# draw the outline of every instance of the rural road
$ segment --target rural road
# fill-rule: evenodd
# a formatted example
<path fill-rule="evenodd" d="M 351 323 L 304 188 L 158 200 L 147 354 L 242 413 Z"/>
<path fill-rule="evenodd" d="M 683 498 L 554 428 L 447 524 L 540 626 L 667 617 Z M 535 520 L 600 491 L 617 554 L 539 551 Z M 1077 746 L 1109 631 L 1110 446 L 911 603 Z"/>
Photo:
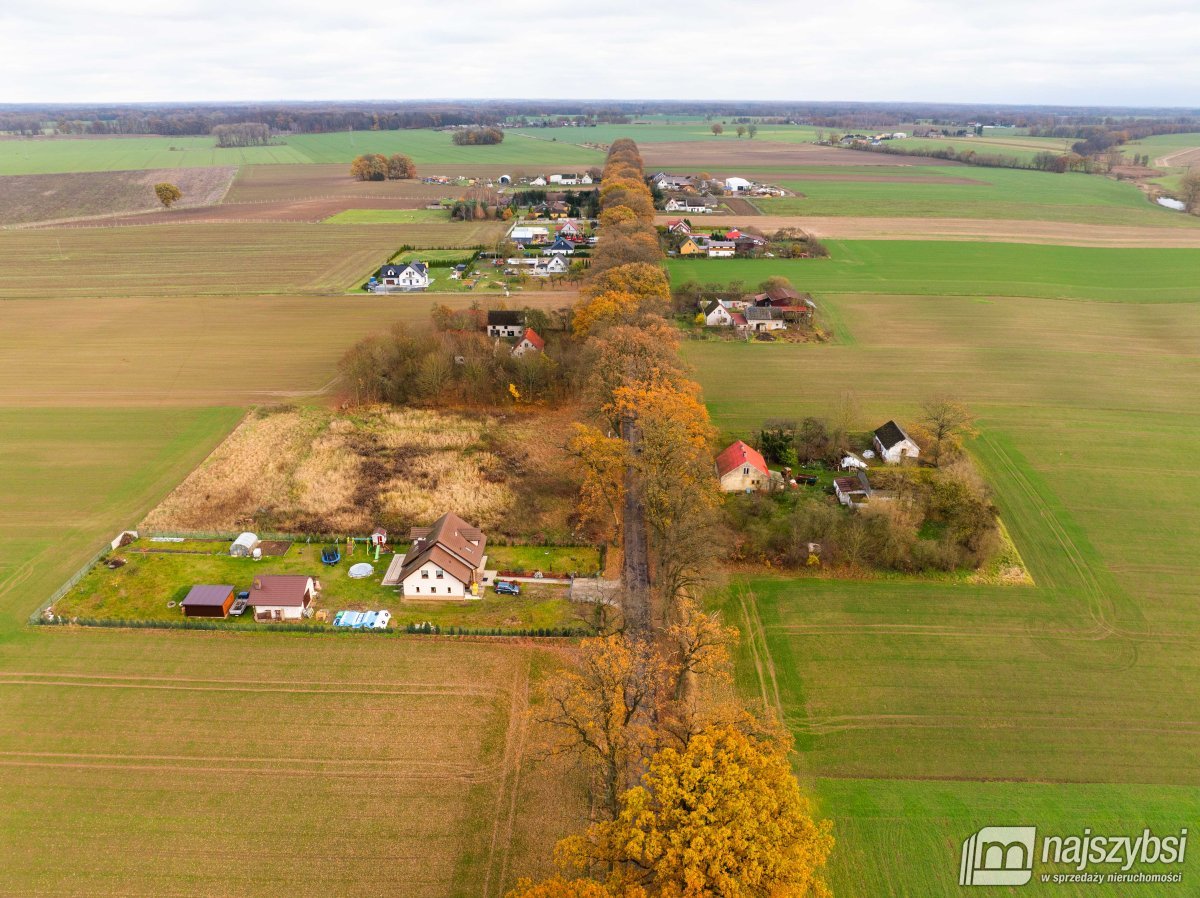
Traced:
<path fill-rule="evenodd" d="M 781 228 L 799 228 L 823 239 L 846 239 L 901 240 L 914 239 L 1004 242 L 1109 247 L 1200 248 L 1200 228 L 1096 225 L 1040 221 L 945 218 L 882 218 L 815 216 L 747 216 L 707 215 L 690 217 L 692 224 L 697 228 L 751 226 L 768 233 Z M 679 216 L 658 216 L 657 223 L 662 224 Z"/>

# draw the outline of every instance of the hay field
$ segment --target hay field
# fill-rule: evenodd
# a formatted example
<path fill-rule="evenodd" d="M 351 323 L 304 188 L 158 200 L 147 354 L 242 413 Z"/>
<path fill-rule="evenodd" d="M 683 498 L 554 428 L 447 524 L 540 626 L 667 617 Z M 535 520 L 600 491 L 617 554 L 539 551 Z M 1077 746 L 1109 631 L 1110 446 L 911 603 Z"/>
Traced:
<path fill-rule="evenodd" d="M 0 298 L 42 298 L 128 296 L 189 296 L 246 294 L 337 293 L 352 288 L 366 271 L 384 263 L 402 244 L 419 245 L 432 248 L 492 244 L 505 227 L 503 222 L 431 224 L 348 225 L 334 229 L 317 224 L 274 223 L 66 228 L 0 232 Z"/>
<path fill-rule="evenodd" d="M 172 207 L 178 210 L 209 205 L 220 202 L 226 193 L 236 172 L 235 168 L 194 168 L 124 172 L 78 173 L 47 175 L 0 176 L 0 226 L 154 210 L 162 208 L 153 188 L 157 182 L 169 181 L 181 189 L 184 197 Z"/>
<path fill-rule="evenodd" d="M 268 408 L 251 413 L 220 447 L 141 522 L 144 529 L 162 532 L 234 532 L 244 530 L 326 534 L 365 533 L 380 523 L 393 533 L 404 534 L 413 526 L 426 525 L 450 509 L 492 534 L 536 539 L 535 533 L 549 531 L 562 540 L 570 536 L 568 521 L 576 486 L 567 458 L 552 456 L 567 440 L 568 415 L 531 413 L 504 417 L 377 406 L 337 414 L 322 408 Z M 530 465 L 526 439 L 535 430 L 552 455 Z M 542 515 L 529 513 L 532 507 L 542 507 Z"/>
<path fill-rule="evenodd" d="M 1200 265 L 1200 250 L 1193 248 L 1110 248 L 974 242 L 829 240 L 830 258 L 799 260 L 771 259 L 670 259 L 666 264 L 674 284 L 692 280 L 702 283 L 740 281 L 751 287 L 774 275 L 786 276 L 800 289 L 816 293 L 861 293 L 981 296 L 1023 296 L 1113 302 L 1193 302 L 1200 299 L 1200 284 L 1193 275 Z"/>
<path fill-rule="evenodd" d="M 920 399 L 948 391 L 964 399 L 979 416 L 980 437 L 970 445 L 1037 586 L 1018 588 L 906 582 L 743 579 L 720 602 L 749 638 L 738 663 L 744 691 L 778 707 L 799 742 L 801 771 L 839 827 L 834 893 L 953 895 L 960 841 L 980 826 L 1015 818 L 1074 833 L 1084 825 L 1120 832 L 1186 826 L 1200 792 L 1194 749 L 1200 728 L 1190 711 L 1200 700 L 1195 658 L 1200 642 L 1200 611 L 1195 602 L 1200 484 L 1190 449 L 1200 437 L 1200 416 L 1190 399 L 1200 387 L 1200 302 L 1130 302 L 864 294 L 817 297 L 837 325 L 839 343 L 818 346 L 685 343 L 716 421 L 729 434 L 747 435 L 766 418 L 831 413 L 849 393 L 863 429 L 887 419 L 910 420 Z M 1081 888 L 1073 894 L 1133 895 L 1117 886 Z M 1187 883 L 1155 894 L 1190 895 Z"/>

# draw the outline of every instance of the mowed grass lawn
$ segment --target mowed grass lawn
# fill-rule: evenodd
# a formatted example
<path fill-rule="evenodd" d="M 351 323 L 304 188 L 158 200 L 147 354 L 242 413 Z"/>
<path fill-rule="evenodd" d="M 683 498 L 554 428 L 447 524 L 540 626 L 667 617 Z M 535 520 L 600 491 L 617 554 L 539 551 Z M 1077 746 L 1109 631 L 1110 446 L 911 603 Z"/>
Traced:
<path fill-rule="evenodd" d="M 685 343 L 715 419 L 726 435 L 750 435 L 765 419 L 833 413 L 849 394 L 865 429 L 892 417 L 912 422 L 919 401 L 941 393 L 959 396 L 978 414 L 979 437 L 970 445 L 1037 585 L 1016 588 L 935 583 L 742 578 L 718 602 L 744 633 L 737 678 L 744 691 L 776 707 L 797 738 L 801 775 L 836 823 L 839 841 L 833 864 L 835 895 L 956 895 L 961 841 L 982 825 L 1036 824 L 1042 833 L 1171 831 L 1190 824 L 1200 793 L 1195 707 L 1200 700 L 1200 610 L 1195 601 L 1200 483 L 1191 448 L 1200 437 L 1200 415 L 1191 399 L 1200 386 L 1200 304 L 922 296 L 834 295 L 821 298 L 841 324 L 844 342 L 822 346 Z M 1143 886 L 1030 886 L 1033 894 L 1137 895 Z M 1154 885 L 1155 895 L 1191 895 L 1188 866 L 1183 885 Z"/>
<path fill-rule="evenodd" d="M 772 275 L 788 277 L 798 289 L 816 293 L 877 293 L 927 295 L 1022 296 L 1116 302 L 1192 302 L 1200 300 L 1200 250 L 1171 248 L 1104 248 L 967 242 L 827 240 L 830 256 L 826 259 L 670 259 L 667 264 L 672 282 L 727 283 L 739 281 L 751 289 Z"/>
<path fill-rule="evenodd" d="M 0 140 L 0 174 L 20 174 L 268 164 L 348 163 L 356 156 L 365 153 L 401 153 L 411 156 L 418 165 L 454 164 L 601 165 L 603 154 L 565 141 L 535 140 L 510 133 L 501 145 L 455 147 L 450 133 L 426 130 L 389 131 L 286 135 L 280 145 L 224 149 L 216 147 L 212 137 L 48 138 Z"/>
<path fill-rule="evenodd" d="M 1148 202 L 1144 194 L 1132 184 L 1098 176 L 1075 173 L 1063 174 L 963 166 L 922 166 L 924 176 L 969 179 L 972 183 L 928 183 L 911 176 L 904 182 L 883 183 L 872 180 L 828 180 L 784 177 L 778 182 L 799 196 L 754 200 L 764 214 L 781 215 L 904 217 L 1040 220 L 1090 224 L 1178 227 L 1200 226 L 1200 220 L 1182 216 Z"/>
<path fill-rule="evenodd" d="M 364 272 L 380 266 L 403 244 L 433 248 L 478 246 L 493 243 L 504 229 L 504 222 L 454 223 L 449 222 L 382 225 L 349 225 L 333 228 L 318 223 L 194 224 L 8 231 L 0 232 L 0 298 L 43 298 L 125 296 L 282 294 L 343 292 L 357 284 Z"/>

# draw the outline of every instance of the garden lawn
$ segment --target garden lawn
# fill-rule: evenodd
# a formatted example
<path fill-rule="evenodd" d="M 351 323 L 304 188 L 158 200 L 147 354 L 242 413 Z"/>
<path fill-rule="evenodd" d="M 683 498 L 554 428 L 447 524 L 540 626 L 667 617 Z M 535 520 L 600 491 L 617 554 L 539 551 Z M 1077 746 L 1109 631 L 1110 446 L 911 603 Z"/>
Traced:
<path fill-rule="evenodd" d="M 1082 299 L 1091 301 L 1160 303 L 1200 301 L 1200 281 L 1194 275 L 1200 268 L 1200 249 L 1134 248 L 1105 248 L 995 243 L 910 241 L 866 241 L 840 240 L 826 242 L 831 254 L 829 259 L 671 259 L 666 264 L 674 285 L 690 282 L 726 284 L 738 280 L 749 290 L 771 276 L 786 276 L 800 290 L 816 293 L 881 293 L 885 294 L 1005 296 Z"/>
<path fill-rule="evenodd" d="M 554 547 L 501 545 L 491 544 L 488 548 L 488 567 L 497 570 L 536 571 L 564 574 L 574 572 L 584 576 L 596 575 L 600 570 L 600 557 L 596 547 L 585 546 Z"/>
<path fill-rule="evenodd" d="M 385 553 L 377 563 L 363 545 L 336 565 L 321 564 L 321 548 L 332 543 L 294 543 L 283 556 L 255 560 L 228 556 L 226 543 L 215 552 L 211 543 L 196 543 L 198 554 L 185 554 L 179 545 L 141 541 L 112 553 L 129 562 L 116 570 L 99 563 L 54 607 L 59 616 L 98 619 L 179 621 L 184 619 L 179 604 L 194 584 L 230 584 L 236 591 L 248 591 L 255 576 L 277 574 L 305 574 L 318 578 L 323 588 L 313 608 L 325 608 L 331 613 L 346 608 L 357 610 L 389 609 L 397 626 L 429 620 L 442 626 L 521 628 L 576 626 L 577 621 L 563 586 L 533 585 L 519 597 L 498 596 L 488 591 L 480 600 L 417 603 L 401 601 L 395 589 L 379 585 L 392 556 Z M 373 563 L 375 572 L 368 578 L 350 579 L 349 566 L 359 562 Z M 251 611 L 229 622 L 252 622 Z"/>

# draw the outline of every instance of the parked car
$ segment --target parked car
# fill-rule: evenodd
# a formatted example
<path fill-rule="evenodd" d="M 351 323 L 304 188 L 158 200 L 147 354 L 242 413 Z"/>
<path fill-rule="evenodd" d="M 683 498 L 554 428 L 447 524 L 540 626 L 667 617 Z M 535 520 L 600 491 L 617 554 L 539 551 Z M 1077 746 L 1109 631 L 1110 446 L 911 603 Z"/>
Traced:
<path fill-rule="evenodd" d="M 496 593 L 502 595 L 508 595 L 515 596 L 520 594 L 520 588 L 519 584 L 513 581 L 497 580 L 494 587 Z"/>

